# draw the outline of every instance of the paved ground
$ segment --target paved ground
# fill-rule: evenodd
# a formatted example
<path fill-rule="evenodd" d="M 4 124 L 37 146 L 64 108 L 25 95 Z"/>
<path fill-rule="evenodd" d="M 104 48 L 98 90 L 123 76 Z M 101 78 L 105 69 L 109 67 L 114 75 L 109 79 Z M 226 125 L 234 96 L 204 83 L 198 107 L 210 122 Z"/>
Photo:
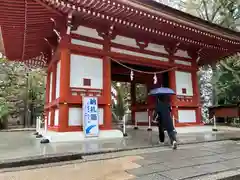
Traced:
<path fill-rule="evenodd" d="M 7 161 L 13 161 L 25 159 L 30 159 L 40 157 L 53 156 L 57 156 L 66 154 L 89 153 L 94 153 L 104 151 L 111 151 L 141 148 L 159 146 L 158 141 L 158 136 L 156 131 L 150 132 L 146 131 L 146 129 L 140 129 L 136 131 L 131 128 L 127 130 L 129 136 L 126 138 L 101 141 L 95 141 L 60 143 L 40 144 L 39 140 L 36 139 L 32 132 L 24 131 L 26 132 L 0 132 L 0 164 Z M 239 129 L 230 129 L 231 131 L 225 128 L 225 129 L 219 132 L 215 133 L 211 133 L 211 127 L 192 127 L 192 133 L 190 130 L 186 135 L 186 129 L 178 129 L 179 133 L 178 135 L 179 143 L 185 144 L 190 143 L 204 142 L 208 141 L 225 140 L 231 138 L 240 138 L 240 133 Z"/>
<path fill-rule="evenodd" d="M 140 180 L 155 180 L 159 179 L 163 180 L 204 179 L 224 179 L 229 176 L 240 174 L 240 144 L 235 141 L 223 141 L 219 142 L 215 142 L 203 143 L 195 145 L 181 145 L 178 150 L 174 151 L 167 147 L 162 147 L 113 153 L 103 154 L 100 155 L 84 156 L 82 161 L 77 161 L 53 164 L 30 167 L 26 167 L 4 170 L 0 170 L 0 180 L 51 180 L 77 180 L 81 179 L 90 180 L 127 180 L 131 179 Z"/>

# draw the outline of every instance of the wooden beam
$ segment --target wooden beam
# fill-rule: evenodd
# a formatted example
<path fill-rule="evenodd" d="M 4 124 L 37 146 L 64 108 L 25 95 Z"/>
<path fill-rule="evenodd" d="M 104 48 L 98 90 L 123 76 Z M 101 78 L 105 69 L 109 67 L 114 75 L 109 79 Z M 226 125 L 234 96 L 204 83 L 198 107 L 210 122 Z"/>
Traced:
<path fill-rule="evenodd" d="M 42 6 L 49 10 L 55 14 L 59 15 L 60 16 L 64 16 L 64 15 L 55 9 L 49 6 L 40 0 L 33 0 Z"/>

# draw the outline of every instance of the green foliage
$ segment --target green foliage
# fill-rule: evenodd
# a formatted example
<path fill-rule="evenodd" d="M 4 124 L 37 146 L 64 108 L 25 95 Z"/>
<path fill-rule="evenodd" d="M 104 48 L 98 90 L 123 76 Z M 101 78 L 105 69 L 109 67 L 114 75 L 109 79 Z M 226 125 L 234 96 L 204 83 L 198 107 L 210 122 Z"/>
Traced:
<path fill-rule="evenodd" d="M 240 60 L 239 56 L 235 55 L 234 56 L 221 60 L 218 64 L 213 64 L 209 67 L 201 67 L 199 74 L 199 84 L 201 92 L 201 96 L 203 105 L 202 111 L 203 119 L 206 123 L 209 120 L 208 115 L 208 107 L 212 105 L 223 104 L 235 103 L 240 102 L 240 93 L 239 89 L 240 79 L 240 67 Z M 181 0 L 180 6 L 181 10 L 198 17 L 221 26 L 227 28 L 237 31 L 240 24 L 240 0 Z"/>
<path fill-rule="evenodd" d="M 0 98 L 0 129 L 4 128 L 4 126 L 6 122 L 9 112 L 6 100 L 4 98 Z"/>
<path fill-rule="evenodd" d="M 31 108 L 31 112 L 34 113 L 35 116 L 39 116 L 43 113 L 44 109 L 45 95 L 45 79 L 46 75 L 44 71 L 40 69 L 35 69 L 30 72 L 28 76 L 28 105 L 30 110 Z M 26 90 L 25 92 L 27 92 Z"/>
<path fill-rule="evenodd" d="M 137 82 L 136 87 L 136 102 L 139 104 L 145 104 L 147 101 L 148 94 L 146 85 L 144 84 L 138 84 Z"/>
<path fill-rule="evenodd" d="M 222 26 L 228 28 L 236 30 L 237 27 L 239 22 L 238 22 L 240 18 L 240 6 L 239 1 L 233 0 L 182 0 L 181 5 L 182 3 L 183 10 L 191 14 L 199 17 L 208 21 Z"/>
<path fill-rule="evenodd" d="M 118 117 L 119 120 L 122 120 L 124 115 L 126 114 L 126 112 L 128 109 L 129 108 L 128 101 L 130 94 L 128 93 L 126 93 L 126 88 L 127 88 L 125 84 L 125 86 L 120 84 L 118 85 L 115 83 L 112 84 L 117 93 L 116 100 L 117 100 L 116 103 L 113 103 L 113 111 Z"/>
<path fill-rule="evenodd" d="M 3 117 L 5 118 L 10 116 L 13 117 L 19 117 L 24 114 L 28 111 L 32 112 L 32 119 L 43 112 L 44 102 L 45 82 L 44 84 L 45 78 L 45 72 L 40 69 L 33 69 L 27 68 L 24 64 L 17 62 L 11 62 L 4 59 L 0 58 L 0 90 L 1 88 L 0 95 L 0 118 Z"/>
<path fill-rule="evenodd" d="M 220 74 L 219 80 L 217 83 L 218 90 L 219 104 L 235 104 L 239 102 L 240 102 L 240 78 L 239 80 L 240 74 L 240 63 L 238 63 L 240 58 L 238 57 L 240 56 L 236 55 L 228 58 L 221 62 L 219 63 L 221 64 L 219 72 Z"/>
<path fill-rule="evenodd" d="M 182 0 L 183 10 L 191 14 L 199 17 L 213 23 L 217 24 L 226 28 L 232 29 L 237 31 L 237 28 L 240 24 L 240 2 L 235 0 Z M 234 57 L 227 58 L 223 60 L 218 64 L 212 65 L 212 87 L 213 85 L 212 92 L 212 104 L 218 104 L 218 102 L 224 103 L 228 103 L 236 100 L 232 99 L 239 99 L 239 94 L 235 89 L 239 88 L 240 78 L 239 67 L 240 61 L 238 56 L 232 56 Z"/>
<path fill-rule="evenodd" d="M 124 82 L 118 83 L 120 82 L 112 82 L 112 85 L 115 89 L 117 93 L 117 98 L 116 96 L 117 103 L 114 103 L 113 101 L 113 111 L 116 116 L 120 119 L 124 118 L 123 117 L 130 108 L 131 102 L 131 95 L 130 91 L 131 91 L 130 83 Z M 146 103 L 147 93 L 148 93 L 147 90 L 146 85 L 137 83 L 135 88 L 136 92 L 136 103 L 140 104 L 144 104 Z"/>

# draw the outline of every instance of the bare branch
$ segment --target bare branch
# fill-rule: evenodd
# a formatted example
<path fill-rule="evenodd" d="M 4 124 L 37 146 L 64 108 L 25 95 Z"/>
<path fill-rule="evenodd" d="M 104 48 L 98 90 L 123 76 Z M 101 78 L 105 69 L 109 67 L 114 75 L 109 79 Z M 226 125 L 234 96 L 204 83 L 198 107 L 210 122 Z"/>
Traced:
<path fill-rule="evenodd" d="M 214 21 L 216 17 L 216 16 L 221 9 L 222 7 L 222 5 L 219 5 L 215 11 L 213 13 L 211 18 L 211 22 L 215 22 Z"/>
<path fill-rule="evenodd" d="M 210 21 L 208 10 L 207 6 L 207 2 L 204 0 L 202 0 L 202 1 L 204 8 L 205 15 L 207 20 Z"/>

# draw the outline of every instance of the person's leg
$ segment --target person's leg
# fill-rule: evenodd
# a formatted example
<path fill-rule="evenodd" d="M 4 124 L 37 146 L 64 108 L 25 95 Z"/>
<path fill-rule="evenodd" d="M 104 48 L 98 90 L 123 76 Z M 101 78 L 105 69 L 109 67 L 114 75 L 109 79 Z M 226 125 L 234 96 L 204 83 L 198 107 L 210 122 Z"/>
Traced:
<path fill-rule="evenodd" d="M 164 143 L 165 136 L 164 131 L 161 125 L 161 124 L 158 125 L 159 135 L 159 141 L 162 143 Z"/>
<path fill-rule="evenodd" d="M 173 148 L 173 149 L 177 149 L 177 142 L 176 135 L 176 131 L 172 130 L 174 131 L 169 131 L 168 133 L 171 143 L 171 144 Z"/>

